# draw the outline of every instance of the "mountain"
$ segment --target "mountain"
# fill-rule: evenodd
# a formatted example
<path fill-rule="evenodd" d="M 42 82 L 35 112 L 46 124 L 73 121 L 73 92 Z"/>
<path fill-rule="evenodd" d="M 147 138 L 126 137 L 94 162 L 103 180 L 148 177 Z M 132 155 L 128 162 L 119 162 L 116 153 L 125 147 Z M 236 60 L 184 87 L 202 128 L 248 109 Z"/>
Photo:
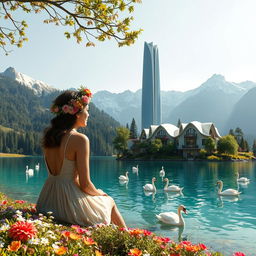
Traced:
<path fill-rule="evenodd" d="M 49 93 L 56 91 L 57 89 L 54 88 L 41 81 L 37 80 L 34 79 L 26 75 L 16 71 L 13 67 L 8 67 L 4 72 L 0 73 L 0 76 L 9 78 L 12 80 L 14 80 L 27 87 L 31 89 L 35 95 L 41 95 L 44 93 L 48 94 Z"/>
<path fill-rule="evenodd" d="M 222 75 L 214 75 L 199 87 L 193 90 L 193 93 L 177 106 L 172 110 L 169 116 L 169 122 L 174 123 L 179 119 L 183 122 L 189 122 L 192 120 L 196 120 L 202 122 L 214 122 L 215 124 L 222 133 L 228 131 L 225 129 L 227 126 L 227 120 L 232 112 L 235 105 L 246 92 L 253 87 L 256 87 L 256 84 L 251 82 L 243 83 L 242 85 L 226 81 Z"/>
<path fill-rule="evenodd" d="M 252 88 L 236 103 L 228 120 L 226 130 L 230 129 L 231 128 L 235 129 L 237 127 L 241 128 L 243 132 L 247 135 L 247 137 L 251 140 L 256 137 L 255 135 L 256 133 L 255 129 L 256 125 L 256 116 L 255 112 L 256 106 L 256 88 Z"/>
<path fill-rule="evenodd" d="M 189 122 L 195 120 L 202 122 L 214 122 L 221 134 L 226 134 L 232 126 L 227 123 L 235 105 L 249 90 L 256 87 L 256 83 L 249 81 L 238 83 L 230 82 L 226 81 L 224 76 L 215 74 L 211 77 L 199 87 L 185 92 L 173 91 L 161 91 L 162 119 L 162 123 L 171 123 L 176 124 L 179 118 L 183 122 Z M 105 111 L 116 119 L 123 125 L 130 124 L 133 116 L 140 131 L 141 124 L 141 90 L 135 91 L 137 92 L 126 91 L 122 93 L 113 93 L 106 91 L 100 91 L 96 93 L 93 98 L 93 101 L 98 108 Z"/>
<path fill-rule="evenodd" d="M 0 74 L 0 93 L 1 97 L 0 106 L 0 152 L 8 152 L 30 154 L 32 155 L 41 154 L 40 138 L 44 129 L 49 125 L 52 115 L 49 110 L 49 107 L 54 98 L 61 92 L 56 89 L 42 86 L 41 85 L 39 93 L 35 93 L 35 88 L 33 88 L 17 81 L 17 72 L 13 69 L 9 69 L 9 73 L 7 77 L 6 72 Z M 90 117 L 87 128 L 81 131 L 86 133 L 90 139 L 91 143 L 91 155 L 111 155 L 113 152 L 112 141 L 115 135 L 115 128 L 121 125 L 115 120 L 103 111 L 99 110 L 92 102 L 90 105 Z M 22 77 L 26 77 L 24 74 Z M 14 74 L 13 76 L 9 75 Z"/>

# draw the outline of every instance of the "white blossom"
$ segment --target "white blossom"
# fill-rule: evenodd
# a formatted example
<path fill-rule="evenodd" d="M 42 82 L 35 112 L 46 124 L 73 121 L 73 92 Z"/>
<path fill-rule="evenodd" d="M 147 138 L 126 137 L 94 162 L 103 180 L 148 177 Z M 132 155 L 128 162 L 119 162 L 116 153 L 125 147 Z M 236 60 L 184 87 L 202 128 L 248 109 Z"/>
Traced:
<path fill-rule="evenodd" d="M 9 229 L 11 227 L 7 224 L 2 224 L 4 225 L 0 226 L 0 231 L 5 231 Z"/>

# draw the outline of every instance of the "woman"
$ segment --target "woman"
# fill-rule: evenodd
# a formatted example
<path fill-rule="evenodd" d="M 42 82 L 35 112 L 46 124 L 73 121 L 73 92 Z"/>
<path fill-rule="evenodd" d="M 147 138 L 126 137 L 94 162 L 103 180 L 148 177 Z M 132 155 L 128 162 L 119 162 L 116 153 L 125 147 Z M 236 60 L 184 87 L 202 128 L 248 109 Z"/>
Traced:
<path fill-rule="evenodd" d="M 126 227 L 125 223 L 113 199 L 101 190 L 96 189 L 90 178 L 89 159 L 90 150 L 89 139 L 83 134 L 76 131 L 80 127 L 87 127 L 89 104 L 92 95 L 90 90 L 82 87 L 77 91 L 65 91 L 55 99 L 54 103 L 50 109 L 56 116 L 51 121 L 51 126 L 45 130 L 43 138 L 43 148 L 45 161 L 49 175 L 43 187 L 37 202 L 37 211 L 44 214 L 51 211 L 56 220 L 82 226 L 92 225 L 100 223 L 108 224 L 112 223 L 121 227 Z"/>

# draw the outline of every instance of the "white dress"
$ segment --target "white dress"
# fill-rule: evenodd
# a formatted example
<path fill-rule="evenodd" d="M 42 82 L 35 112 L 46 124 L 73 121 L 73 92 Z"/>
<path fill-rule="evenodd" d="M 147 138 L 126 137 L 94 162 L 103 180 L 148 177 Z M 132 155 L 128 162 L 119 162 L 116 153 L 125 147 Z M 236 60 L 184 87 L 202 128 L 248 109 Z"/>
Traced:
<path fill-rule="evenodd" d="M 57 175 L 52 175 L 45 160 L 47 169 L 49 175 L 42 189 L 38 199 L 36 207 L 38 212 L 45 214 L 50 211 L 56 220 L 63 222 L 85 226 L 102 223 L 107 224 L 111 224 L 111 212 L 114 205 L 113 199 L 109 196 L 92 196 L 83 192 L 74 181 L 75 173 L 75 161 L 68 160 L 65 156 L 66 148 L 70 135 L 65 145 L 63 165 L 59 174 Z"/>

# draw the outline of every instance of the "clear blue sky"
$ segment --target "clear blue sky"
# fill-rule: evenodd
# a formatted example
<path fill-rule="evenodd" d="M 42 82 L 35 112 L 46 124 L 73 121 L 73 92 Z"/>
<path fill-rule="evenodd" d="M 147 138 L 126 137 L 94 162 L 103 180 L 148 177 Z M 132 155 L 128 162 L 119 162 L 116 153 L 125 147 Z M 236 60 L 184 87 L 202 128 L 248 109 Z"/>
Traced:
<path fill-rule="evenodd" d="M 90 48 L 76 44 L 74 40 L 66 40 L 63 34 L 64 29 L 51 25 L 43 24 L 40 15 L 35 15 L 29 19 L 29 28 L 27 32 L 29 40 L 22 49 L 14 48 L 14 52 L 7 56 L 0 52 L 0 72 L 4 71 L 7 67 L 12 66 L 18 71 L 26 74 L 36 79 L 41 80 L 57 88 L 65 89 L 83 84 L 89 87 L 92 91 L 107 90 L 113 92 L 121 92 L 128 89 L 134 91 L 141 89 L 144 41 L 151 42 L 157 45 L 159 50 L 161 90 L 172 90 L 185 91 L 199 86 L 215 73 L 224 75 L 228 81 L 239 82 L 247 80 L 256 81 L 256 0 L 143 0 L 142 4 L 136 5 L 133 27 L 145 29 L 143 33 L 133 46 L 119 48 L 114 40 L 102 43 L 98 42 L 95 47 Z"/>

